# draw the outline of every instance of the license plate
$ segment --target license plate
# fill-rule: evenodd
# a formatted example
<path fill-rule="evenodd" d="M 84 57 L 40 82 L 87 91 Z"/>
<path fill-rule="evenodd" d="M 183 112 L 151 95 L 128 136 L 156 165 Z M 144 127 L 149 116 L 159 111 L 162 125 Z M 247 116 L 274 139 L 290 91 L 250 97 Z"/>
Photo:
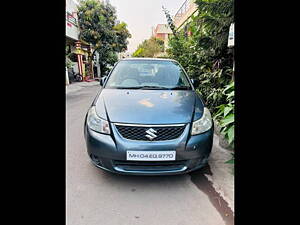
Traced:
<path fill-rule="evenodd" d="M 127 160 L 142 161 L 174 161 L 176 156 L 176 151 L 127 151 L 127 155 L 126 158 Z"/>

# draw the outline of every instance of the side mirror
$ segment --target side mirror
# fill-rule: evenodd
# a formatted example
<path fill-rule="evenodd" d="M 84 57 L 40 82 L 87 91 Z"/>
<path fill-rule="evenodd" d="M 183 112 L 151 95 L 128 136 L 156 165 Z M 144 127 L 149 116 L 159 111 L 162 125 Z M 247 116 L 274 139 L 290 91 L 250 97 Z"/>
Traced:
<path fill-rule="evenodd" d="M 199 80 L 195 79 L 191 79 L 191 81 L 194 87 L 197 88 L 199 86 L 200 82 Z"/>
<path fill-rule="evenodd" d="M 107 76 L 105 76 L 101 78 L 100 81 L 100 86 L 103 86 L 107 78 Z"/>

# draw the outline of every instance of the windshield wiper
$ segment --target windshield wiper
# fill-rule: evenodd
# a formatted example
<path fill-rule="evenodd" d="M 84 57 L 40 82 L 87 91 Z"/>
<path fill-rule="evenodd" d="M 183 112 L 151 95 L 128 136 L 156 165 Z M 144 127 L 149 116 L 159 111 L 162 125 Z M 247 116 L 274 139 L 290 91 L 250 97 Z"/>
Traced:
<path fill-rule="evenodd" d="M 148 89 L 159 90 L 163 90 L 161 89 L 165 90 L 169 90 L 170 89 L 166 87 L 156 86 L 143 86 L 139 88 L 142 89 Z"/>
<path fill-rule="evenodd" d="M 117 89 L 139 89 L 142 87 L 138 86 L 134 86 L 130 87 L 114 87 Z"/>
<path fill-rule="evenodd" d="M 179 86 L 171 88 L 169 88 L 161 86 L 130 86 L 132 87 L 128 86 L 130 87 L 115 87 L 113 88 L 120 89 L 143 89 L 148 90 L 146 89 L 153 90 L 186 90 L 191 88 L 188 86 Z"/>
<path fill-rule="evenodd" d="M 171 90 L 190 90 L 191 89 L 190 86 L 177 86 L 175 87 L 169 89 Z"/>
<path fill-rule="evenodd" d="M 155 86 L 133 86 L 131 87 L 114 87 L 117 89 L 156 89 L 154 90 L 163 89 L 168 89 L 170 88 Z"/>

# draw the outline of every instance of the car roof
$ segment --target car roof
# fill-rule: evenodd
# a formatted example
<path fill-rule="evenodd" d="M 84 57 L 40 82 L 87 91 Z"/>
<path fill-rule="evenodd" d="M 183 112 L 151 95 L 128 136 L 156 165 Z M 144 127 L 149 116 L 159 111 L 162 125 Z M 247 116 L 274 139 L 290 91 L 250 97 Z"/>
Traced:
<path fill-rule="evenodd" d="M 177 62 L 176 60 L 167 58 L 148 58 L 144 57 L 146 58 L 142 57 L 132 57 L 128 58 L 125 58 L 120 60 L 120 61 L 124 61 L 137 60 L 143 61 L 144 60 L 150 60 L 165 61 L 172 61 Z"/>

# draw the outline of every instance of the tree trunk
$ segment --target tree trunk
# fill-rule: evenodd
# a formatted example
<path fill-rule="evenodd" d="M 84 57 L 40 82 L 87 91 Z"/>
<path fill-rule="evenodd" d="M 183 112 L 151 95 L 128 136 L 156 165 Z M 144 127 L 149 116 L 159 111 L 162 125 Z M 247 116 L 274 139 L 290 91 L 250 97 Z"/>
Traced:
<path fill-rule="evenodd" d="M 94 79 L 93 66 L 93 65 L 92 57 L 89 53 L 88 62 L 89 66 L 88 64 L 89 68 L 88 70 L 89 72 L 89 76 L 93 79 Z"/>

